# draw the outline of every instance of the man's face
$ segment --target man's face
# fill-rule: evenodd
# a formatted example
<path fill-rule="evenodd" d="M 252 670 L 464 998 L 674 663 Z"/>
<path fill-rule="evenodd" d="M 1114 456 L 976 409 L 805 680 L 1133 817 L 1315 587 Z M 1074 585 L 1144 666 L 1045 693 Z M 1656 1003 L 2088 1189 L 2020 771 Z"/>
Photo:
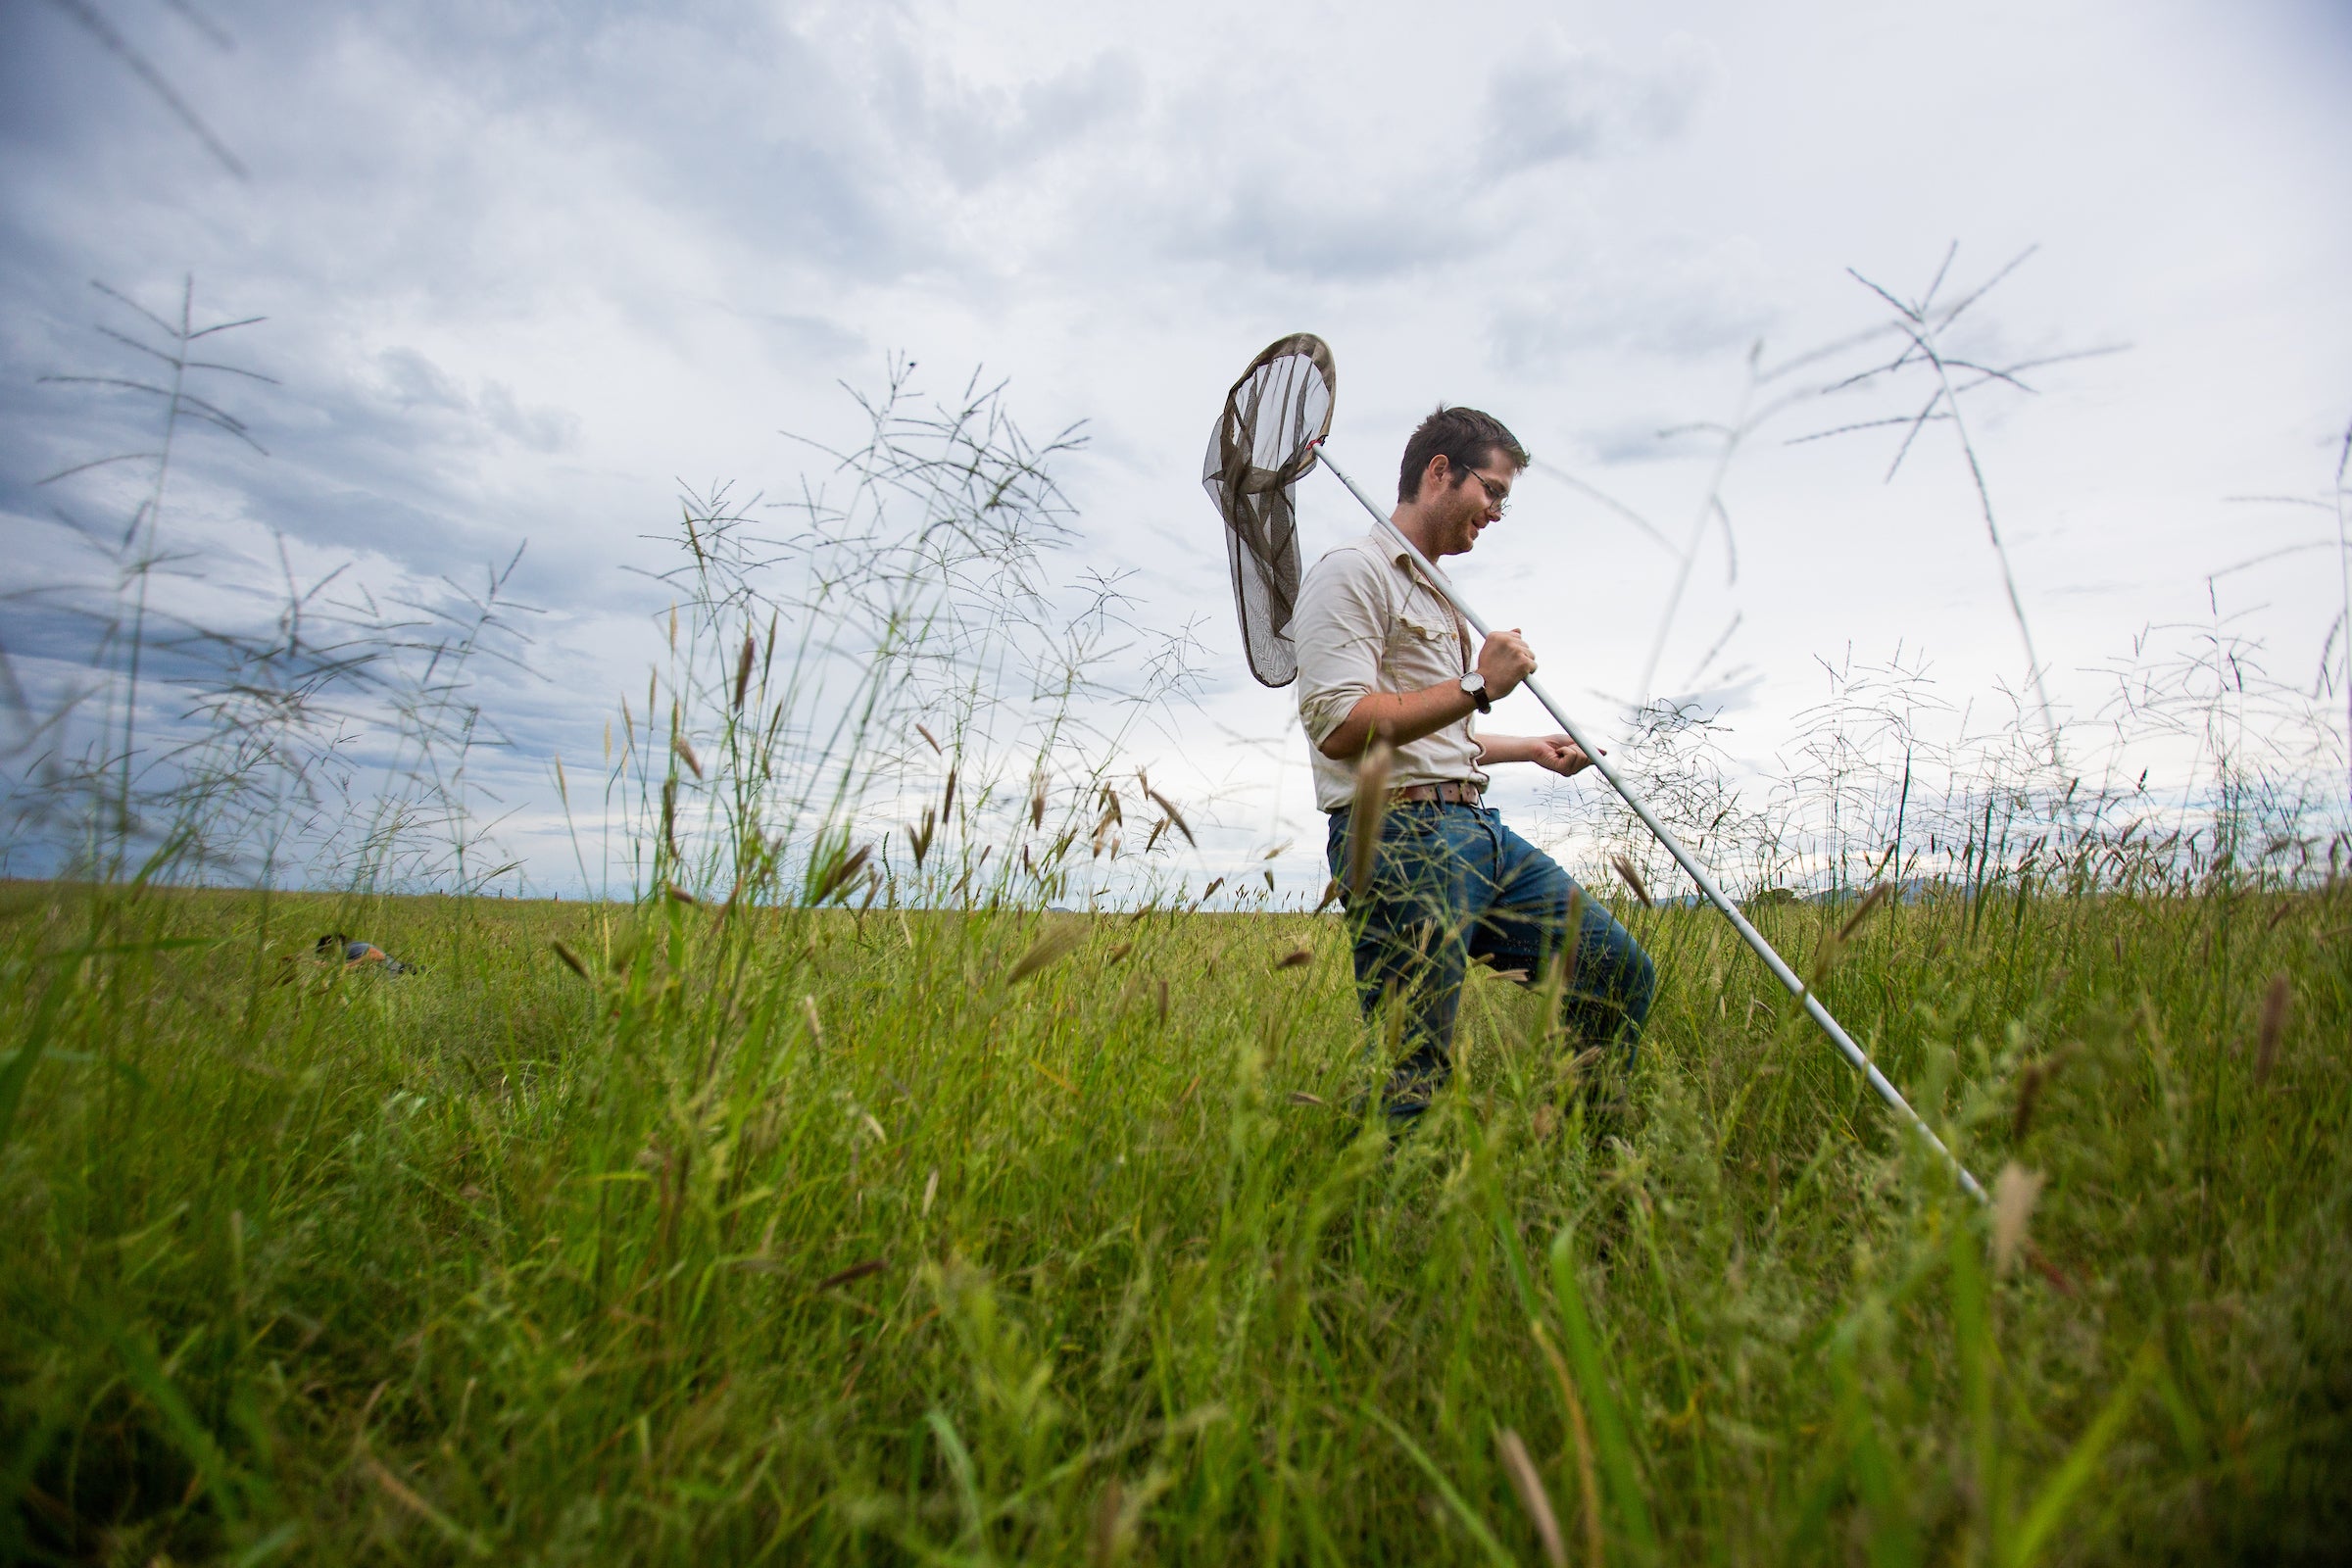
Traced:
<path fill-rule="evenodd" d="M 1480 534 L 1503 515 L 1516 470 L 1492 450 L 1477 466 L 1446 470 L 1442 480 L 1434 472 L 1424 478 L 1424 493 L 1435 491 L 1431 509 L 1440 556 L 1464 554 L 1473 549 Z"/>

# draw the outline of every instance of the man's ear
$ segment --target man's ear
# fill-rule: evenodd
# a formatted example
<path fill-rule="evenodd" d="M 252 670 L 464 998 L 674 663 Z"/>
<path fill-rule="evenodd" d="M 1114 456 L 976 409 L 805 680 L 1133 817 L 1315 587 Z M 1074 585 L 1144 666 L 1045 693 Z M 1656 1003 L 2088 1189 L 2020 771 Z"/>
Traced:
<path fill-rule="evenodd" d="M 1422 478 L 1422 495 L 1429 495 L 1434 484 L 1437 493 L 1443 493 L 1457 477 L 1446 455 L 1441 452 L 1433 455 L 1425 466 Z"/>

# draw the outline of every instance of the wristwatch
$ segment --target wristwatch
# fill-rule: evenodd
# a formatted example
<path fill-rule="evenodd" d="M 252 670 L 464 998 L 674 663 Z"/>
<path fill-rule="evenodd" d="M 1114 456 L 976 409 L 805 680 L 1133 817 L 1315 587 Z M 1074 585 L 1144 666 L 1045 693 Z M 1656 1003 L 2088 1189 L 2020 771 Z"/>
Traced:
<path fill-rule="evenodd" d="M 1492 713 L 1492 705 L 1487 692 L 1487 681 L 1483 671 L 1473 671 L 1459 678 L 1459 686 L 1463 692 L 1472 697 L 1478 712 L 1482 714 Z"/>

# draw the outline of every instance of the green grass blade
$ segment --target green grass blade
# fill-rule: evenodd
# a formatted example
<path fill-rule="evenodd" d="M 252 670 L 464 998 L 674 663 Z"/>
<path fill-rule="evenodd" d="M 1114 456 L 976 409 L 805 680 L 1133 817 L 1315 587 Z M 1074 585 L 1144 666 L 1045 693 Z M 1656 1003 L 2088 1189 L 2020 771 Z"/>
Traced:
<path fill-rule="evenodd" d="M 1396 1422 L 1368 1402 L 1360 1406 L 1366 1417 L 1384 1428 L 1430 1480 L 1440 1495 L 1473 1539 L 1498 1568 L 1516 1568 L 1513 1558 L 1494 1536 L 1491 1529 L 1422 1447 Z"/>
<path fill-rule="evenodd" d="M 1655 1552 L 1656 1539 L 1635 1452 L 1610 1386 L 1607 1369 L 1588 1313 L 1572 1249 L 1573 1231 L 1564 1228 L 1554 1239 L 1549 1254 L 1554 1293 L 1566 1346 L 1567 1355 L 1589 1412 L 1610 1498 L 1623 1530 L 1646 1553 Z"/>
<path fill-rule="evenodd" d="M 2004 1555 L 2011 1568 L 2025 1568 L 2037 1556 L 2063 1519 L 2069 1507 L 2091 1480 L 2099 1459 L 2115 1440 L 2142 1391 L 2161 1367 L 2161 1355 L 2153 1339 L 2139 1350 L 2126 1376 L 2034 1501 Z"/>

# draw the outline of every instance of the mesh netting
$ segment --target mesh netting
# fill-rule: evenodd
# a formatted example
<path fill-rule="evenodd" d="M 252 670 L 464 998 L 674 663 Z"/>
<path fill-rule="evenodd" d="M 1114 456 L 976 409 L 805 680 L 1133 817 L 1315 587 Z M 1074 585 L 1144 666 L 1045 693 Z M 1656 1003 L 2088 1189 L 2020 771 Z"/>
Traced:
<path fill-rule="evenodd" d="M 1277 341 L 1259 354 L 1230 391 L 1207 448 L 1202 482 L 1224 521 L 1236 606 L 1251 672 L 1264 686 L 1281 687 L 1295 680 L 1298 669 L 1290 628 L 1301 571 L 1293 489 L 1315 463 L 1314 444 L 1329 432 L 1336 396 L 1336 369 L 1328 345 L 1312 334 L 1297 334 Z"/>

